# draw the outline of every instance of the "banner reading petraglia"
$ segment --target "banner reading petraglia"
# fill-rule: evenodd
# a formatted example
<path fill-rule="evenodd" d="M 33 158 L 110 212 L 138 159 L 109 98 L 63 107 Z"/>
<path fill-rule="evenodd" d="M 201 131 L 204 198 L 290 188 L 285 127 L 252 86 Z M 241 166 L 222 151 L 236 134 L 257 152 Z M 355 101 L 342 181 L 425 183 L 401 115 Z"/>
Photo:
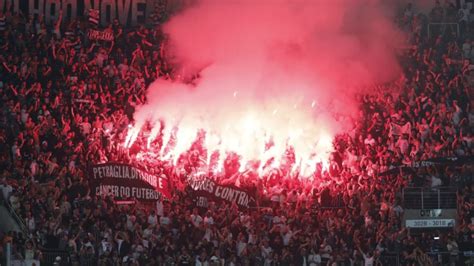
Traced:
<path fill-rule="evenodd" d="M 221 185 L 212 180 L 208 178 L 190 178 L 188 181 L 188 185 L 192 191 L 194 200 L 197 207 L 207 207 L 208 202 L 211 201 L 218 203 L 225 202 L 230 203 L 235 202 L 239 208 L 245 209 L 253 207 L 256 207 L 256 202 L 255 193 L 247 189 L 234 186 L 230 185 Z"/>
<path fill-rule="evenodd" d="M 112 195 L 117 200 L 135 199 L 141 201 L 155 201 L 161 199 L 162 196 L 170 198 L 171 192 L 170 194 L 169 180 L 162 176 L 158 177 L 132 165 L 117 163 L 106 163 L 91 166 L 89 170 L 89 182 L 91 190 L 98 196 L 105 195 Z"/>

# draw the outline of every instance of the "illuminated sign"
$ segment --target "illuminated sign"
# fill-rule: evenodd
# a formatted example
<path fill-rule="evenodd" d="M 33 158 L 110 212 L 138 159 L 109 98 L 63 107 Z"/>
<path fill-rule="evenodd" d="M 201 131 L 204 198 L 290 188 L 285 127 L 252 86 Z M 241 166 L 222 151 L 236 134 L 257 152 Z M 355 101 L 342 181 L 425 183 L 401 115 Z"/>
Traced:
<path fill-rule="evenodd" d="M 424 220 L 406 220 L 405 226 L 409 228 L 431 228 L 450 227 L 454 227 L 455 225 L 455 220 L 453 219 L 428 219 Z"/>

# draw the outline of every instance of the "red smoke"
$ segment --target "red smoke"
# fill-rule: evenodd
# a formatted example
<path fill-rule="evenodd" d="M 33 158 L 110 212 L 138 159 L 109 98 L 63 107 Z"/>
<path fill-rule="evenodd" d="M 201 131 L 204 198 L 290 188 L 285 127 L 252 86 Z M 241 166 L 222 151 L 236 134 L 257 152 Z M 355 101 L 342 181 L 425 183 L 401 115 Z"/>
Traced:
<path fill-rule="evenodd" d="M 145 121 L 166 121 L 165 138 L 171 134 L 172 125 L 178 125 L 177 144 L 173 153 L 175 157 L 189 148 L 199 128 L 206 130 L 208 148 L 212 150 L 235 151 L 246 160 L 281 156 L 288 145 L 294 146 L 299 170 L 304 171 L 304 163 L 310 171 L 316 161 L 325 161 L 331 148 L 331 138 L 349 125 L 350 119 L 343 119 L 358 111 L 353 97 L 368 85 L 393 80 L 400 73 L 393 48 L 399 43 L 400 35 L 378 1 L 370 0 L 307 0 L 206 0 L 202 0 L 171 19 L 163 28 L 171 40 L 170 52 L 176 67 L 186 74 L 201 70 L 196 87 L 158 79 L 148 90 L 148 103 L 138 109 L 135 116 L 136 124 L 131 132 L 138 133 Z M 275 147 L 267 152 L 264 147 L 271 138 Z M 128 142 L 133 142 L 133 136 L 129 136 Z"/>

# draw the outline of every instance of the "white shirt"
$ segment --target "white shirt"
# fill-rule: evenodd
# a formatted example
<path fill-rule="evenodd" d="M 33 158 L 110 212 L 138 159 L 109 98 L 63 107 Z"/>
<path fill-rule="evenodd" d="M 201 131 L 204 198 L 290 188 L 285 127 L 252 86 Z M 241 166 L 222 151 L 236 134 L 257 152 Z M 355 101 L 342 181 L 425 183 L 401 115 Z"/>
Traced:
<path fill-rule="evenodd" d="M 118 246 L 117 244 L 117 249 L 120 251 L 121 246 L 124 240 L 120 239 L 117 240 Z"/>
<path fill-rule="evenodd" d="M 364 144 L 369 145 L 371 146 L 376 144 L 376 143 L 375 139 L 371 138 L 371 139 L 366 138 L 364 141 Z"/>
<path fill-rule="evenodd" d="M 433 187 L 437 187 L 442 185 L 442 181 L 441 179 L 434 176 L 432 176 L 431 179 L 432 183 L 431 186 Z"/>
<path fill-rule="evenodd" d="M 30 169 L 33 176 L 37 176 L 36 175 L 38 172 L 39 167 L 37 162 L 35 161 L 37 160 L 33 160 L 31 164 L 30 165 Z"/>
<path fill-rule="evenodd" d="M 237 244 L 237 256 L 241 256 L 241 254 L 246 247 L 248 245 L 244 242 L 239 241 Z"/>
<path fill-rule="evenodd" d="M 26 249 L 25 252 L 25 259 L 28 260 L 33 260 L 34 258 L 34 250 L 32 249 Z"/>
<path fill-rule="evenodd" d="M 12 195 L 9 200 L 10 200 L 10 203 L 15 210 L 19 208 L 20 207 L 19 198 L 17 196 L 13 195 Z"/>
<path fill-rule="evenodd" d="M 206 228 L 205 233 L 203 237 L 203 239 L 205 239 L 209 242 L 211 241 L 212 231 L 208 228 Z"/>
<path fill-rule="evenodd" d="M 215 224 L 214 223 L 214 221 L 212 217 L 205 217 L 204 219 L 204 223 L 211 225 Z"/>
<path fill-rule="evenodd" d="M 331 258 L 332 248 L 330 245 L 325 245 L 323 249 L 324 252 L 321 257 L 324 258 Z"/>
<path fill-rule="evenodd" d="M 265 258 L 267 258 L 272 250 L 273 249 L 269 246 L 267 247 L 263 247 L 263 245 L 261 249 L 262 255 Z"/>
<path fill-rule="evenodd" d="M 282 238 L 284 246 L 288 246 L 290 241 L 293 236 L 293 232 L 289 231 L 287 232 L 286 233 L 282 235 Z"/>
<path fill-rule="evenodd" d="M 111 251 L 112 249 L 112 244 L 110 242 L 106 241 L 103 240 L 101 243 L 102 248 L 104 252 Z"/>
<path fill-rule="evenodd" d="M 373 257 L 368 257 L 364 254 L 363 253 L 364 261 L 364 266 L 373 266 L 374 261 L 374 257 L 372 256 Z"/>
<path fill-rule="evenodd" d="M 16 158 L 21 156 L 20 150 L 18 146 L 16 144 L 14 145 L 13 145 L 11 149 L 13 157 L 16 159 Z"/>
<path fill-rule="evenodd" d="M 308 257 L 309 266 L 317 266 L 321 264 L 321 256 L 318 254 L 310 254 Z"/>
<path fill-rule="evenodd" d="M 33 232 L 34 231 L 36 227 L 34 218 L 32 216 L 31 218 L 27 218 L 26 220 L 29 231 Z"/>
<path fill-rule="evenodd" d="M 266 258 L 264 262 L 264 266 L 271 266 L 273 261 L 272 258 Z"/>
<path fill-rule="evenodd" d="M 111 122 L 105 122 L 104 124 L 103 122 L 103 126 L 102 124 L 104 130 L 107 131 L 112 131 L 113 129 L 113 123 Z"/>
<path fill-rule="evenodd" d="M 164 209 L 163 204 L 159 199 L 156 204 L 157 214 L 157 215 L 161 217 L 162 216 L 164 215 Z"/>
<path fill-rule="evenodd" d="M 466 9 L 460 8 L 462 9 L 459 9 L 458 13 L 460 18 L 459 19 L 460 23 L 461 21 L 468 22 L 469 20 L 469 11 L 470 10 Z"/>
<path fill-rule="evenodd" d="M 399 205 L 398 205 L 393 208 L 394 212 L 398 215 L 396 216 L 400 216 L 403 211 L 403 208 Z"/>
<path fill-rule="evenodd" d="M 81 122 L 82 133 L 86 135 L 90 134 L 92 126 L 91 125 L 89 122 L 83 122 L 82 124 Z"/>
<path fill-rule="evenodd" d="M 25 109 L 21 109 L 21 120 L 23 124 L 25 124 L 29 116 L 29 115 L 26 111 Z"/>
<path fill-rule="evenodd" d="M 453 122 L 455 125 L 459 125 L 461 119 L 462 111 L 458 106 L 455 106 L 455 111 L 453 112 L 453 116 L 452 118 Z"/>
<path fill-rule="evenodd" d="M 199 259 L 199 257 L 197 257 L 195 263 L 196 266 L 208 266 L 209 264 L 209 262 L 207 261 L 201 262 Z"/>
<path fill-rule="evenodd" d="M 192 221 L 195 226 L 199 226 L 203 220 L 201 216 L 200 215 L 196 215 L 192 214 L 191 217 Z"/>
<path fill-rule="evenodd" d="M 160 217 L 160 224 L 163 225 L 169 225 L 170 223 L 170 218 L 166 216 L 162 216 L 164 217 Z"/>
<path fill-rule="evenodd" d="M 271 196 L 271 201 L 274 202 L 279 202 L 280 200 L 280 195 L 276 194 L 275 194 Z"/>
<path fill-rule="evenodd" d="M 143 232 L 144 239 L 145 238 L 147 238 L 151 236 L 153 232 L 153 230 L 149 228 L 146 228 Z"/>
<path fill-rule="evenodd" d="M 134 229 L 135 218 L 132 214 L 132 216 L 127 215 L 127 223 L 126 221 L 127 229 L 128 229 L 132 231 L 134 231 L 135 227 Z"/>
<path fill-rule="evenodd" d="M 248 243 L 250 244 L 254 244 L 254 246 L 257 242 L 256 236 L 254 234 L 250 234 L 249 232 L 248 239 Z"/>
<path fill-rule="evenodd" d="M 409 145 L 408 140 L 404 139 L 399 139 L 397 145 L 398 143 L 398 146 L 403 154 L 407 152 L 408 150 Z"/>
<path fill-rule="evenodd" d="M 151 215 L 151 213 L 148 217 L 148 224 L 152 225 L 156 225 L 158 221 L 158 218 L 155 213 L 155 215 Z"/>
<path fill-rule="evenodd" d="M 274 218 L 273 216 L 272 223 L 275 225 L 282 223 L 282 222 L 279 216 L 275 216 Z"/>
<path fill-rule="evenodd" d="M 459 250 L 458 246 L 456 242 L 451 242 L 447 244 L 447 248 L 451 255 L 456 256 L 458 255 Z"/>
<path fill-rule="evenodd" d="M 307 261 L 307 259 L 304 255 L 303 260 L 302 266 L 303 265 L 304 266 L 308 266 Z"/>
<path fill-rule="evenodd" d="M 9 200 L 8 199 L 10 195 L 13 190 L 12 186 L 11 186 L 7 184 L 0 184 L 0 189 L 2 192 L 3 197 L 5 200 Z"/>

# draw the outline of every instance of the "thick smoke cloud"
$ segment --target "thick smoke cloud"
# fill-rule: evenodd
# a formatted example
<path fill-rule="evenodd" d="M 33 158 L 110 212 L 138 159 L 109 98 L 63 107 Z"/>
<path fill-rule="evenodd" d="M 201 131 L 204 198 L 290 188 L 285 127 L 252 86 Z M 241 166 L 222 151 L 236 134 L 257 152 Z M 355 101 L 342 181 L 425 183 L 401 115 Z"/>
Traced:
<path fill-rule="evenodd" d="M 169 124 L 178 123 L 184 138 L 193 138 L 194 130 L 201 127 L 223 138 L 237 138 L 236 143 L 226 144 L 226 149 L 235 148 L 247 154 L 257 155 L 258 151 L 249 151 L 242 147 L 244 139 L 249 144 L 260 134 L 284 140 L 292 136 L 296 139 L 292 144 L 306 150 L 302 156 L 309 156 L 313 143 L 321 149 L 328 149 L 327 143 L 322 147 L 318 140 L 330 138 L 347 124 L 347 120 L 338 119 L 343 115 L 350 115 L 357 111 L 354 95 L 369 85 L 392 80 L 398 77 L 399 69 L 394 51 L 401 38 L 386 11 L 379 1 L 371 0 L 291 0 L 202 0 L 173 17 L 163 28 L 170 38 L 170 52 L 178 63 L 176 67 L 189 73 L 201 69 L 196 87 L 158 79 L 148 90 L 148 103 L 137 110 L 135 117 L 137 125 L 141 126 L 145 120 L 156 121 L 161 118 Z M 255 149 L 255 144 L 247 149 Z"/>

